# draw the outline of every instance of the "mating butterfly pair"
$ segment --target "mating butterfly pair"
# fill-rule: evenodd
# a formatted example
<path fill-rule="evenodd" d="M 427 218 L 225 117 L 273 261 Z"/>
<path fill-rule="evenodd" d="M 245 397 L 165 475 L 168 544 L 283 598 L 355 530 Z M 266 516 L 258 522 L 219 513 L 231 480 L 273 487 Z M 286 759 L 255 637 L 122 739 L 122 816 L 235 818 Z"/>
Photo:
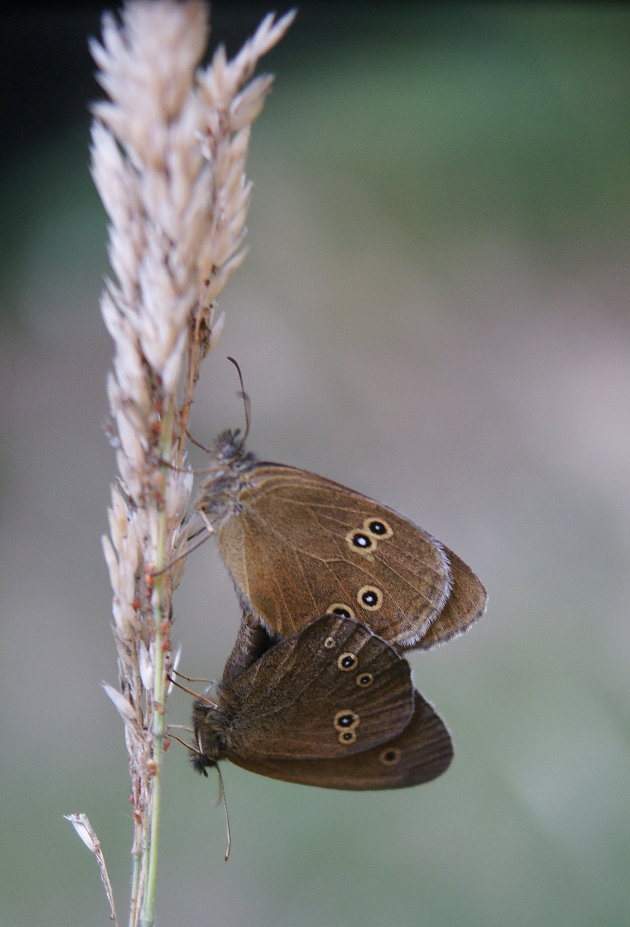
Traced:
<path fill-rule="evenodd" d="M 397 513 L 352 490 L 298 468 L 256 461 L 236 432 L 224 432 L 213 449 L 211 474 L 203 485 L 197 508 L 216 533 L 219 549 L 233 580 L 244 614 L 237 640 L 225 667 L 216 702 L 203 697 L 194 703 L 193 720 L 198 751 L 192 755 L 195 767 L 201 771 L 225 757 L 250 770 L 275 778 L 332 788 L 377 789 L 415 785 L 437 777 L 451 763 L 452 747 L 448 731 L 430 706 L 412 686 L 409 665 L 400 654 L 409 648 L 427 649 L 466 630 L 485 611 L 486 591 L 470 568 L 439 541 Z"/>

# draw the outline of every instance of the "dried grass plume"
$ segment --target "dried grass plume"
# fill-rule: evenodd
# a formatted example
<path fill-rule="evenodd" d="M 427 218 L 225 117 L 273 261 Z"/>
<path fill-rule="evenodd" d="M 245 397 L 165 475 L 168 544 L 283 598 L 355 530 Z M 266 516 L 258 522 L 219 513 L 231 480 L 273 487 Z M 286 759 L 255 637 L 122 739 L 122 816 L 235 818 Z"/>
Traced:
<path fill-rule="evenodd" d="M 134 831 L 130 924 L 153 925 L 167 677 L 172 661 L 171 620 L 173 591 L 181 578 L 184 560 L 162 573 L 187 548 L 192 477 L 185 469 L 185 430 L 201 362 L 218 339 L 223 322 L 216 300 L 244 256 L 245 223 L 252 189 L 244 171 L 252 123 L 261 111 L 273 79 L 269 75 L 252 79 L 259 58 L 281 39 L 295 15 L 291 12 L 277 21 L 269 14 L 231 62 L 221 46 L 207 68 L 198 68 L 208 41 L 208 7 L 197 0 L 135 0 L 124 5 L 119 18 L 104 14 L 101 40 L 89 43 L 106 99 L 93 105 L 92 174 L 109 219 L 108 251 L 111 269 L 101 301 L 102 316 L 114 343 L 113 365 L 107 386 L 118 475 L 112 489 L 108 535 L 103 542 L 113 593 L 114 632 L 118 657 L 119 689 L 106 688 L 123 720 L 130 767 Z"/>

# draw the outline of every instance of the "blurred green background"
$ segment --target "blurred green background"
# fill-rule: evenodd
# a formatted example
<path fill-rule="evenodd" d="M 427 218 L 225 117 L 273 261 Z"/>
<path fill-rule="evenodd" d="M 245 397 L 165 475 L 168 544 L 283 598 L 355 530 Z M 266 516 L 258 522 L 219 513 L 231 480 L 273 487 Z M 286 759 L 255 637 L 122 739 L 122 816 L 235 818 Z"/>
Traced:
<path fill-rule="evenodd" d="M 492 927 L 619 927 L 630 924 L 630 693 L 628 608 L 630 589 L 630 328 L 628 271 L 630 8 L 625 4 L 403 5 L 306 4 L 286 40 L 262 65 L 278 74 L 274 92 L 254 132 L 249 168 L 255 184 L 247 260 L 225 293 L 226 331 L 200 382 L 192 431 L 201 442 L 243 419 L 233 370 L 223 357 L 237 356 L 254 405 L 250 447 L 262 457 L 303 466 L 378 498 L 441 538 L 475 568 L 491 593 L 488 613 L 469 634 L 434 653 L 411 656 L 416 684 L 449 724 L 456 746 L 456 762 L 440 781 L 408 791 L 356 794 L 313 789 L 264 779 L 224 764 L 234 841 L 232 861 L 224 866 L 224 814 L 213 806 L 217 782 L 196 777 L 176 746 L 167 755 L 158 923 L 242 925 Z M 108 581 L 99 545 L 115 460 L 102 431 L 111 345 L 97 310 L 105 261 L 105 219 L 88 175 L 88 101 L 98 96 L 84 42 L 98 30 L 98 6 L 24 7 L 4 29 L 1 302 L 2 320 L 2 762 L 0 922 L 8 927 L 108 923 L 96 865 L 61 814 L 85 810 L 101 838 L 125 923 L 131 826 L 122 724 L 99 685 L 116 679 Z M 176 601 L 176 629 L 186 673 L 217 677 L 239 619 L 234 594 L 210 543 L 191 556 Z M 215 3 L 215 32 L 234 52 L 266 11 L 260 4 Z M 187 722 L 190 700 L 178 693 L 171 701 L 170 721 Z"/>

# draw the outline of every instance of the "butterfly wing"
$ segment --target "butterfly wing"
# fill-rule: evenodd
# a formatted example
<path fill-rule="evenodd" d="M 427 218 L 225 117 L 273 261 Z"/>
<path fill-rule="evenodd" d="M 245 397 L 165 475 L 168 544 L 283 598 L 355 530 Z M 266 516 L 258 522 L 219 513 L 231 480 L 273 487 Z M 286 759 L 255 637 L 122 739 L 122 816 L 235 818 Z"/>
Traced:
<path fill-rule="evenodd" d="M 472 569 L 448 548 L 444 548 L 451 570 L 452 588 L 444 606 L 423 634 L 421 639 L 416 646 L 420 649 L 427 650 L 464 632 L 484 613 L 487 602 L 487 592 Z"/>
<path fill-rule="evenodd" d="M 219 708 L 230 726 L 226 756 L 235 763 L 264 773 L 265 764 L 272 760 L 306 760 L 346 757 L 386 742 L 406 728 L 413 716 L 413 693 L 409 665 L 385 642 L 353 620 L 327 615 L 314 621 L 294 637 L 275 644 L 238 676 L 220 687 Z"/>
<path fill-rule="evenodd" d="M 257 623 L 255 619 L 250 613 L 246 612 L 242 614 L 237 637 L 231 652 L 226 661 L 222 675 L 221 684 L 224 688 L 230 684 L 232 680 L 240 675 L 259 659 L 277 642 L 277 637 L 269 633 L 267 629 Z"/>
<path fill-rule="evenodd" d="M 470 569 L 426 532 L 392 510 L 346 487 L 299 469 L 276 464 L 254 464 L 238 485 L 238 503 L 218 527 L 218 545 L 238 591 L 242 605 L 283 638 L 294 634 L 316 615 L 331 612 L 356 618 L 396 648 L 428 647 L 464 630 L 485 607 L 485 591 Z M 465 586 L 465 595 L 454 589 L 454 582 Z M 445 612 L 443 620 L 431 634 L 436 619 Z"/>
<path fill-rule="evenodd" d="M 416 691 L 414 695 L 414 712 L 410 722 L 401 733 L 384 743 L 360 753 L 335 759 L 306 759 L 266 757 L 258 764 L 257 758 L 249 757 L 247 769 L 270 777 L 319 787 L 352 790 L 373 790 L 409 787 L 430 781 L 443 773 L 449 766 L 453 756 L 452 742 L 446 727 L 427 701 Z"/>

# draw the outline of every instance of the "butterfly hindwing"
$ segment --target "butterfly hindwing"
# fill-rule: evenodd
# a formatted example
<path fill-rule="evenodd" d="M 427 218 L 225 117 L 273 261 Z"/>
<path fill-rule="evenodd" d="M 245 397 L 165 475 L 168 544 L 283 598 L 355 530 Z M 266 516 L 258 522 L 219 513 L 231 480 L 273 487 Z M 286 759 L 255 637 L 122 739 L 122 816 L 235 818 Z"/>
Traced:
<path fill-rule="evenodd" d="M 466 631 L 474 621 L 481 617 L 485 610 L 487 598 L 485 590 L 475 573 L 455 553 L 444 547 L 451 568 L 452 588 L 444 607 L 426 629 L 417 645 L 419 649 L 427 650 L 452 638 Z"/>
<path fill-rule="evenodd" d="M 433 708 L 415 691 L 413 716 L 402 732 L 384 743 L 360 753 L 335 759 L 266 758 L 248 757 L 247 769 L 281 780 L 327 788 L 357 790 L 373 790 L 409 787 L 430 781 L 443 773 L 449 766 L 453 756 L 452 742 L 445 726 Z"/>

